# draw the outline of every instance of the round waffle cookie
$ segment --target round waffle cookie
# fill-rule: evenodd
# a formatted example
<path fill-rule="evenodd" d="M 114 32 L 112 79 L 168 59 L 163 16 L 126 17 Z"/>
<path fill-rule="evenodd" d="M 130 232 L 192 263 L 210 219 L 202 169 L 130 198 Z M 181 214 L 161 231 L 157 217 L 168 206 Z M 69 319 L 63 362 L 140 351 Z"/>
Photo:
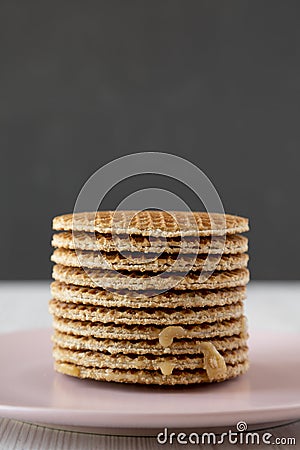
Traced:
<path fill-rule="evenodd" d="M 81 378 L 87 378 L 102 381 L 110 381 L 122 383 L 129 383 L 164 385 L 169 386 L 194 384 L 224 381 L 241 375 L 247 371 L 249 367 L 248 360 L 235 364 L 227 364 L 226 371 L 222 376 L 211 378 L 207 375 L 207 370 L 201 369 L 187 370 L 180 370 L 176 369 L 172 371 L 172 374 L 164 375 L 159 371 L 128 369 L 126 370 L 103 368 L 86 367 L 70 363 L 55 360 L 54 369 L 61 373 Z"/>
<path fill-rule="evenodd" d="M 120 324 L 138 324 L 145 325 L 149 324 L 172 325 L 176 324 L 181 325 L 186 325 L 214 322 L 221 320 L 227 320 L 243 316 L 243 303 L 239 302 L 229 305 L 211 307 L 193 308 L 179 308 L 174 309 L 168 308 L 128 308 L 124 307 L 118 308 L 109 308 L 97 306 L 84 305 L 62 302 L 54 299 L 49 302 L 49 307 L 50 313 L 56 316 L 68 319 L 85 321 Z"/>
<path fill-rule="evenodd" d="M 235 235 L 227 235 L 226 238 L 215 236 L 212 242 L 211 237 L 203 236 L 200 239 L 189 235 L 182 240 L 178 237 L 171 237 L 165 238 L 144 236 L 142 235 L 131 235 L 128 237 L 124 235 L 100 234 L 102 233 L 76 232 L 67 231 L 65 232 L 57 233 L 53 235 L 52 242 L 53 247 L 69 249 L 112 252 L 118 251 L 121 252 L 129 252 L 152 253 L 156 254 L 167 253 L 171 254 L 180 252 L 184 254 L 193 254 L 197 253 L 202 254 L 234 254 L 246 252 L 248 249 L 248 240 L 245 236 Z"/>
<path fill-rule="evenodd" d="M 52 337 L 52 341 L 56 346 L 73 350 L 89 350 L 95 352 L 101 352 L 116 355 L 121 354 L 146 355 L 144 354 L 159 356 L 165 353 L 172 355 L 199 354 L 199 348 L 201 343 L 206 342 L 211 342 L 219 352 L 233 350 L 238 348 L 247 347 L 247 333 L 242 332 L 236 335 L 210 338 L 201 340 L 195 339 L 175 339 L 169 348 L 164 349 L 158 340 L 136 340 L 104 339 L 91 336 L 79 336 L 58 331 L 55 331 Z M 162 349 L 164 350 L 162 354 Z"/>
<path fill-rule="evenodd" d="M 193 271 L 201 270 L 205 267 L 207 271 L 214 270 L 232 270 L 246 267 L 248 262 L 248 254 L 224 255 L 220 259 L 219 255 L 210 255 L 209 259 L 206 255 L 199 255 L 194 259 L 189 255 L 181 255 L 176 261 L 177 255 L 163 254 L 158 257 L 154 254 L 128 253 L 122 255 L 117 252 L 97 252 L 77 250 L 78 251 L 60 248 L 55 250 L 50 260 L 58 264 L 74 267 L 82 266 L 88 268 L 121 270 L 147 272 L 145 271 L 158 272 L 162 272 L 168 270 L 176 263 L 176 270 L 183 273 L 188 268 Z"/>
<path fill-rule="evenodd" d="M 51 291 L 53 298 L 61 301 L 74 303 L 108 307 L 130 307 L 135 308 L 146 307 L 150 308 L 161 307 L 167 307 L 171 308 L 182 307 L 189 308 L 193 307 L 214 306 L 219 306 L 231 304 L 246 299 L 246 289 L 244 286 L 214 290 L 209 289 L 177 291 L 171 290 L 157 294 L 156 291 L 148 291 L 114 290 L 108 291 L 101 288 L 91 288 L 87 286 L 81 286 L 55 281 L 51 285 Z"/>
<path fill-rule="evenodd" d="M 199 212 L 175 211 L 170 212 L 151 210 L 143 211 L 104 211 L 61 215 L 53 219 L 53 230 L 96 232 L 101 233 L 111 233 L 113 229 L 115 234 L 136 235 L 164 237 L 185 236 L 207 236 L 214 235 L 235 234 L 249 231 L 248 219 L 227 214 L 226 215 L 214 213 Z"/>
<path fill-rule="evenodd" d="M 60 347 L 55 344 L 53 355 L 57 361 L 75 364 L 81 366 L 88 367 L 128 370 L 128 369 L 149 370 L 155 371 L 164 370 L 164 366 L 170 365 L 173 370 L 177 368 L 180 370 L 191 369 L 189 370 L 200 369 L 205 369 L 205 363 L 203 354 L 183 355 L 173 355 L 153 356 L 152 354 L 140 355 L 135 355 L 109 354 L 105 352 L 85 350 L 72 350 Z M 248 357 L 248 351 L 247 347 L 242 347 L 229 351 L 224 350 L 220 352 L 226 364 L 232 365 L 246 361 Z M 202 348 L 200 343 L 199 348 Z"/>
<path fill-rule="evenodd" d="M 201 278 L 201 273 L 191 272 L 185 276 L 179 273 L 164 273 L 159 277 L 152 273 L 142 273 L 135 271 L 125 271 L 121 272 L 97 269 L 85 269 L 77 267 L 72 267 L 60 265 L 53 266 L 53 278 L 58 281 L 64 282 L 70 284 L 93 287 L 101 287 L 105 289 L 119 289 L 144 290 L 166 289 L 171 288 L 178 290 L 193 289 L 219 289 L 246 285 L 249 280 L 249 271 L 245 268 L 226 271 L 215 272 L 203 282 Z"/>
<path fill-rule="evenodd" d="M 163 342 L 163 345 L 166 340 L 171 343 L 183 339 L 191 340 L 196 339 L 209 339 L 219 337 L 228 337 L 243 333 L 245 336 L 247 333 L 247 323 L 244 316 L 212 323 L 205 323 L 194 325 L 186 325 L 178 327 L 168 326 L 164 326 L 159 324 L 151 325 L 139 325 L 117 324 L 97 322 L 82 321 L 62 318 L 53 315 L 53 326 L 56 331 L 72 335 L 104 339 L 138 341 L 142 340 Z M 167 340 L 165 338 L 167 332 Z M 165 347 L 161 344 L 161 348 Z"/>
<path fill-rule="evenodd" d="M 53 268 L 52 299 L 49 303 L 49 310 L 53 317 L 53 353 L 55 370 L 75 377 L 126 383 L 169 385 L 215 382 L 224 381 L 242 374 L 248 369 L 247 324 L 244 312 L 245 286 L 249 279 L 247 247 L 248 239 L 237 234 L 248 230 L 248 220 L 237 216 L 201 213 L 149 211 L 104 211 L 93 213 L 81 213 L 56 217 L 53 221 L 53 229 L 61 232 L 53 235 L 52 244 L 56 248 L 51 258 L 56 263 Z"/>

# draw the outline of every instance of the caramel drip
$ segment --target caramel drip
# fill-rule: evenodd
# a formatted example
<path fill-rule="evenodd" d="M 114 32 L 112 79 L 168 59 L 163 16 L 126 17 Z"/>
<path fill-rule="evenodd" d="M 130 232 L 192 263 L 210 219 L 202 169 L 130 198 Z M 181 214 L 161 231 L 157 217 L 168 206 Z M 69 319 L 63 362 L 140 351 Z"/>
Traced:
<path fill-rule="evenodd" d="M 203 354 L 204 368 L 210 381 L 221 379 L 225 377 L 227 372 L 227 369 L 225 361 L 223 357 L 217 350 L 214 345 L 210 342 L 203 342 L 199 344 L 199 352 Z M 159 335 L 159 341 L 162 346 L 165 349 L 169 348 L 172 344 L 174 338 L 181 338 L 186 336 L 187 334 L 183 327 L 179 326 L 168 326 L 161 331 Z M 159 364 L 160 369 L 163 375 L 171 375 L 176 364 L 166 361 Z"/>
<path fill-rule="evenodd" d="M 207 373 L 209 380 L 216 380 L 222 378 L 226 375 L 227 371 L 226 364 L 222 355 L 218 352 L 213 344 L 209 342 L 202 342 L 199 347 L 204 356 L 204 367 Z"/>
<path fill-rule="evenodd" d="M 171 346 L 174 338 L 178 338 L 183 337 L 186 335 L 186 331 L 180 326 L 169 326 L 165 328 L 159 333 L 159 341 L 161 345 L 165 348 L 167 348 Z"/>
<path fill-rule="evenodd" d="M 78 367 L 70 365 L 70 364 L 63 363 L 62 362 L 60 366 L 63 373 L 68 375 L 76 377 L 80 377 L 80 370 Z"/>
<path fill-rule="evenodd" d="M 161 370 L 162 374 L 167 376 L 172 374 L 173 370 L 175 366 L 175 364 L 167 361 L 165 362 L 158 363 Z"/>
<path fill-rule="evenodd" d="M 243 327 L 241 334 L 241 337 L 247 339 L 248 335 L 248 325 L 246 317 L 243 317 L 242 321 Z"/>

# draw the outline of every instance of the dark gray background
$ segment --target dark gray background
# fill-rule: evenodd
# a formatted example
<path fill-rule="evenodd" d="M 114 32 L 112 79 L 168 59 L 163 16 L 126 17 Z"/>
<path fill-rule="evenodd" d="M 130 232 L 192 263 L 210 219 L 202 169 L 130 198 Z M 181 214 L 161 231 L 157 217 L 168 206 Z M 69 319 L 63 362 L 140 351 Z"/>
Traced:
<path fill-rule="evenodd" d="M 50 277 L 51 265 L 49 261 L 52 216 L 72 211 L 76 197 L 83 183 L 100 166 L 121 155 L 145 150 L 164 151 L 183 156 L 199 166 L 210 178 L 218 190 L 227 211 L 251 217 L 251 263 L 252 277 L 258 279 L 299 279 L 300 221 L 299 203 L 300 119 L 300 1 L 211 1 L 157 1 L 65 1 L 53 2 L 2 0 L 0 4 L 0 101 L 1 275 L 2 279 L 37 279 Z M 103 207 L 115 207 L 125 194 L 157 182 L 161 188 L 169 184 L 163 180 L 147 177 L 143 180 L 132 180 L 117 188 L 109 195 Z M 179 185 L 173 188 L 197 209 L 197 201 Z"/>

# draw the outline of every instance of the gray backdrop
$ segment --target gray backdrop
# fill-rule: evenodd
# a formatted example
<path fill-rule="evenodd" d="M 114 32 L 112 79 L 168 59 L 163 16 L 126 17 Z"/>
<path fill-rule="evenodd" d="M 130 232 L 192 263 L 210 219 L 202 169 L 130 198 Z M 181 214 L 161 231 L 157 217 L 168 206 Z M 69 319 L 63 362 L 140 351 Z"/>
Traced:
<path fill-rule="evenodd" d="M 300 222 L 299 197 L 300 128 L 299 124 L 300 102 L 300 1 L 229 1 L 154 0 L 148 1 L 69 1 L 49 2 L 13 0 L 2 0 L 0 4 L 0 36 L 1 68 L 0 72 L 1 224 L 1 279 L 37 279 L 50 277 L 51 265 L 49 261 L 52 216 L 71 211 L 83 182 L 100 166 L 121 155 L 146 150 L 164 151 L 183 156 L 199 166 L 210 178 L 218 190 L 228 212 L 249 216 L 251 221 L 251 263 L 252 277 L 258 279 L 299 279 Z M 111 192 L 102 206 L 108 209 L 116 206 L 126 193 L 155 182 L 161 187 L 168 186 L 168 181 L 147 176 L 144 180 L 133 179 Z M 195 209 L 199 204 L 181 185 L 174 187 Z"/>

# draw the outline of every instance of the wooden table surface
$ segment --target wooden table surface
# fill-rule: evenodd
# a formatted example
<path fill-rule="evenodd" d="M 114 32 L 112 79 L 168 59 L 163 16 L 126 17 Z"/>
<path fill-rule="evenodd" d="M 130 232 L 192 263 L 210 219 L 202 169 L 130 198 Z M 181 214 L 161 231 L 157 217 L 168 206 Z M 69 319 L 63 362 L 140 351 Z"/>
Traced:
<path fill-rule="evenodd" d="M 96 449 L 147 450 L 162 448 L 201 448 L 197 445 L 183 445 L 177 443 L 162 445 L 157 442 L 156 437 L 139 437 L 100 435 L 57 430 L 17 421 L 13 419 L 0 418 L 0 450 L 79 450 L 83 449 L 92 450 Z M 274 330 L 279 333 L 283 331 L 291 331 L 300 333 L 300 282 L 251 282 L 248 289 L 248 299 L 246 303 L 246 312 L 249 319 L 250 330 L 255 324 L 255 329 Z M 6 332 L 51 326 L 51 319 L 48 313 L 47 302 L 50 296 L 49 289 L 49 282 L 0 282 L 0 332 Z M 262 430 L 259 424 L 257 426 L 260 437 L 267 432 L 271 433 L 270 442 L 274 442 L 271 448 L 286 449 L 291 448 L 300 448 L 300 417 L 288 423 L 274 426 L 270 424 Z M 234 448 L 257 447 L 257 445 L 245 444 L 229 444 L 225 443 L 221 445 L 205 445 L 206 449 L 219 447 L 224 448 Z M 295 438 L 295 444 L 286 442 L 288 438 Z M 268 444 L 260 444 L 259 448 L 270 448 Z"/>

